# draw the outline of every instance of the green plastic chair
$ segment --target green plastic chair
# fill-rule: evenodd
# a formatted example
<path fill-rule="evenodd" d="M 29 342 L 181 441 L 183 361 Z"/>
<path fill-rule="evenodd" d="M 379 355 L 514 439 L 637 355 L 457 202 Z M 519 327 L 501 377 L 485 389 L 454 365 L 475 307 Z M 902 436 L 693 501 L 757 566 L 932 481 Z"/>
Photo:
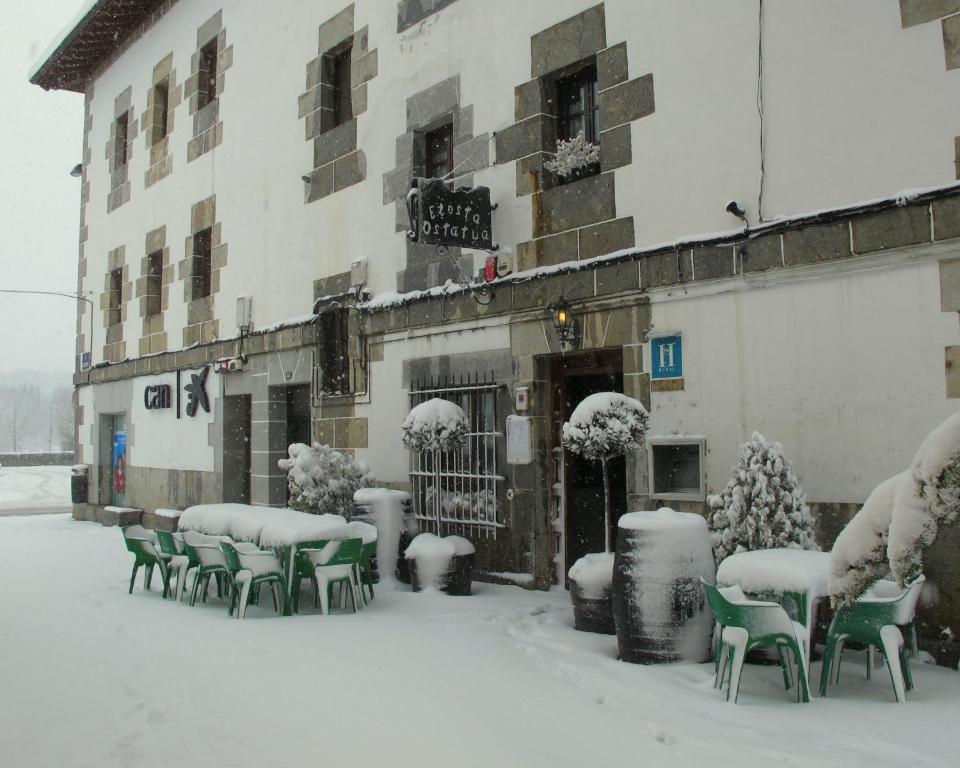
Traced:
<path fill-rule="evenodd" d="M 297 556 L 308 561 L 313 568 L 322 613 L 329 614 L 333 584 L 348 587 L 354 613 L 358 610 L 362 601 L 357 573 L 357 566 L 360 560 L 363 544 L 361 538 L 334 539 L 321 549 L 302 549 L 297 552 Z"/>
<path fill-rule="evenodd" d="M 192 552 L 199 562 L 194 580 L 191 596 L 190 605 L 195 606 L 197 595 L 200 594 L 202 601 L 206 601 L 210 578 L 214 577 L 217 583 L 218 597 L 222 597 L 221 579 L 226 581 L 228 590 L 232 589 L 232 580 L 218 539 L 187 530 L 184 534 L 184 543 Z"/>
<path fill-rule="evenodd" d="M 179 540 L 172 532 L 156 530 L 155 534 L 162 554 L 168 558 L 168 575 L 171 577 L 175 575 L 176 579 L 175 589 L 169 589 L 170 593 L 174 595 L 177 602 L 181 599 L 184 589 L 185 579 L 190 568 L 199 565 L 199 561 L 191 561 L 187 555 L 181 537 Z"/>
<path fill-rule="evenodd" d="M 808 642 L 805 627 L 792 620 L 782 606 L 776 603 L 748 600 L 730 600 L 715 586 L 708 583 L 701 577 L 700 581 L 717 624 L 721 627 L 719 649 L 721 654 L 715 686 L 720 688 L 728 669 L 727 701 L 735 703 L 737 699 L 744 658 L 749 651 L 761 647 L 776 647 L 783 672 L 785 689 L 792 687 L 792 678 L 786 652 L 792 652 L 796 665 L 799 684 L 797 688 L 798 701 L 809 702 L 809 691 L 806 647 Z"/>
<path fill-rule="evenodd" d="M 165 560 L 161 555 L 146 529 L 139 525 L 134 525 L 121 528 L 127 549 L 134 555 L 134 559 L 129 586 L 128 594 L 132 594 L 137 572 L 142 565 L 145 569 L 144 574 L 144 590 L 149 592 L 151 584 L 154 567 L 159 567 L 163 583 L 163 590 L 162 597 L 167 598 L 169 589 L 169 577 Z"/>
<path fill-rule="evenodd" d="M 250 595 L 265 583 L 271 586 L 275 609 L 279 614 L 283 614 L 286 602 L 287 584 L 281 562 L 273 552 L 260 550 L 253 548 L 240 548 L 236 545 L 226 542 L 221 542 L 221 547 L 227 560 L 228 568 L 235 563 L 237 570 L 233 577 L 233 595 L 231 599 L 231 607 L 236 599 L 238 619 L 244 618 Z"/>
<path fill-rule="evenodd" d="M 329 540 L 315 540 L 296 544 L 291 555 L 293 559 L 290 589 L 291 597 L 291 608 L 293 613 L 299 613 L 299 601 L 302 581 L 307 580 L 313 583 L 316 591 L 315 596 L 315 605 L 320 596 L 315 577 L 315 568 L 308 557 L 299 554 L 308 550 L 321 550 L 328 545 Z"/>
<path fill-rule="evenodd" d="M 844 644 L 850 640 L 866 645 L 871 656 L 873 647 L 879 647 L 883 653 L 894 689 L 896 701 L 903 704 L 906 700 L 906 692 L 914 689 L 912 677 L 904 648 L 904 642 L 899 626 L 912 625 L 916 605 L 925 577 L 921 575 L 900 594 L 894 597 L 865 596 L 852 605 L 839 608 L 830 624 L 820 682 L 820 695 L 825 698 L 830 681 L 838 683 L 841 658 Z"/>
<path fill-rule="evenodd" d="M 373 541 L 362 545 L 360 559 L 358 563 L 360 588 L 361 597 L 365 603 L 374 600 L 373 575 L 371 561 L 376 554 L 377 542 Z M 364 591 L 365 587 L 369 592 L 369 600 Z"/>

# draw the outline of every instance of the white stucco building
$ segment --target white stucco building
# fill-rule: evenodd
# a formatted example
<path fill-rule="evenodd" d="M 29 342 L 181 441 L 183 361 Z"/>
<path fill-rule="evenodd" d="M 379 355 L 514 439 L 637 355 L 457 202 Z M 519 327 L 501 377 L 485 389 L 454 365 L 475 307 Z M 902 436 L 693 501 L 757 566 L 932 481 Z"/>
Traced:
<path fill-rule="evenodd" d="M 664 505 L 703 510 L 705 495 L 723 488 L 739 445 L 756 429 L 785 444 L 829 541 L 877 483 L 907 466 L 922 437 L 956 409 L 960 336 L 960 187 L 956 186 L 960 118 L 960 3 L 915 1 L 633 0 L 522 2 L 461 0 L 103 1 L 91 3 L 31 75 L 36 84 L 85 94 L 79 289 L 98 301 L 91 339 L 86 315 L 79 315 L 76 377 L 81 460 L 95 468 L 91 505 L 123 500 L 148 510 L 224 499 L 282 506 L 286 479 L 276 464 L 289 442 L 313 439 L 355 453 L 384 484 L 412 490 L 421 513 L 428 492 L 398 434 L 410 404 L 436 394 L 463 402 L 474 422 L 471 454 L 444 492 L 445 528 L 476 539 L 483 570 L 530 574 L 542 588 L 603 537 L 595 474 L 557 451 L 559 427 L 579 398 L 599 389 L 621 389 L 649 404 L 652 445 L 618 472 L 620 510 Z M 458 187 L 489 187 L 501 274 L 481 296 L 476 279 L 489 253 L 410 242 L 406 197 L 413 178 L 443 176 Z M 600 162 L 565 180 L 543 168 L 558 140 L 581 132 L 600 147 Z M 533 460 L 509 464 L 503 424 L 512 412 L 530 417 Z M 577 340 L 561 351 L 548 308 L 563 297 L 577 321 Z M 660 371 L 653 351 L 661 338 L 673 339 L 683 366 Z M 209 409 L 187 415 L 187 385 L 203 374 Z M 117 491 L 115 435 L 126 441 L 124 489 Z M 214 361 L 241 360 L 240 370 L 215 370 Z"/>

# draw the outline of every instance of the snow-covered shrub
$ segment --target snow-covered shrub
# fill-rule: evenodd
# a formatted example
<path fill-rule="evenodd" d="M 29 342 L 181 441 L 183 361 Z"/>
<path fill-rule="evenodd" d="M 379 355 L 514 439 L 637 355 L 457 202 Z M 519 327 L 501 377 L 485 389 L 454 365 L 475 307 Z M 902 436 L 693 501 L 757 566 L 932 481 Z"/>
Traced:
<path fill-rule="evenodd" d="M 454 403 L 440 398 L 433 398 L 412 408 L 401 426 L 401 437 L 404 445 L 412 450 L 427 451 L 449 451 L 464 444 L 468 430 L 468 423 L 466 415 L 460 407 Z"/>
<path fill-rule="evenodd" d="M 545 169 L 563 177 L 567 177 L 579 170 L 600 163 L 600 147 L 585 140 L 582 130 L 577 136 L 571 139 L 557 141 L 557 149 L 554 159 L 546 161 L 543 165 Z"/>
<path fill-rule="evenodd" d="M 289 458 L 278 460 L 279 467 L 287 471 L 290 496 L 289 507 L 305 512 L 316 514 L 331 513 L 349 517 L 352 511 L 354 493 L 360 488 L 373 486 L 375 481 L 367 466 L 350 456 L 315 442 L 312 447 L 301 443 L 293 443 L 288 448 Z"/>
<path fill-rule="evenodd" d="M 900 585 L 905 586 L 922 574 L 923 553 L 933 543 L 940 526 L 955 523 L 960 513 L 960 412 L 952 416 L 931 432 L 921 445 L 911 465 L 907 478 L 897 489 L 894 499 L 888 546 L 890 565 Z"/>
<path fill-rule="evenodd" d="M 734 552 L 770 548 L 794 548 L 818 550 L 814 535 L 814 521 L 806 504 L 804 493 L 790 463 L 783 454 L 783 446 L 777 442 L 768 442 L 760 432 L 754 432 L 750 440 L 742 445 L 731 478 L 722 493 L 708 496 L 707 501 L 711 511 L 708 521 L 717 564 Z"/>
<path fill-rule="evenodd" d="M 637 449 L 642 442 L 648 428 L 649 416 L 643 405 L 635 399 L 617 392 L 600 392 L 584 398 L 574 410 L 568 422 L 564 423 L 562 430 L 562 441 L 563 447 L 587 459 L 601 461 L 604 491 L 605 531 L 605 552 L 611 551 L 610 532 L 611 515 L 608 464 L 609 460 Z"/>
<path fill-rule="evenodd" d="M 848 522 L 837 538 L 830 554 L 830 570 L 829 591 L 833 604 L 841 606 L 854 602 L 876 582 L 888 574 L 890 568 L 887 553 L 887 544 L 896 490 L 909 474 L 905 472 L 892 477 L 878 485 L 867 498 L 859 512 Z"/>

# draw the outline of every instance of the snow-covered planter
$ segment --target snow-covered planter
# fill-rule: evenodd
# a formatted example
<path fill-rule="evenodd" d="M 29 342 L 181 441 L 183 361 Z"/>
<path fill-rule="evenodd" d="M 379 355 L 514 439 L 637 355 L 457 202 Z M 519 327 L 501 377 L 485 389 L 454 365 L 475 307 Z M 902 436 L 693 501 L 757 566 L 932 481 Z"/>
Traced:
<path fill-rule="evenodd" d="M 587 141 L 582 130 L 577 136 L 571 139 L 557 141 L 557 149 L 554 159 L 544 162 L 544 168 L 562 177 L 568 178 L 575 176 L 578 172 L 600 163 L 600 147 Z"/>
<path fill-rule="evenodd" d="M 818 550 L 814 534 L 814 520 L 806 504 L 804 492 L 789 460 L 785 457 L 781 443 L 768 441 L 758 432 L 754 432 L 750 440 L 742 445 L 731 478 L 722 493 L 708 496 L 707 501 L 711 511 L 708 520 L 717 564 L 735 552 L 773 548 L 794 548 Z"/>
<path fill-rule="evenodd" d="M 611 553 L 611 497 L 609 485 L 608 462 L 614 458 L 636 450 L 640 445 L 648 428 L 649 414 L 640 402 L 621 393 L 604 392 L 590 395 L 580 402 L 562 429 L 562 443 L 565 448 L 589 460 L 599 461 L 601 465 L 604 493 L 604 531 L 605 553 Z M 612 579 L 612 558 L 587 555 L 572 566 L 568 574 L 576 628 L 591 631 L 612 634 L 614 629 L 609 587 Z M 595 588 L 598 570 L 602 571 L 607 589 L 599 594 Z M 590 583 L 583 586 L 578 579 L 586 576 L 590 579 Z"/>
<path fill-rule="evenodd" d="M 316 514 L 334 514 L 348 517 L 352 511 L 354 494 L 358 489 L 373 486 L 375 481 L 366 465 L 350 456 L 318 443 L 309 446 L 301 443 L 293 443 L 288 448 L 288 458 L 279 460 L 277 466 L 287 471 L 290 496 L 288 506 L 296 510 Z"/>
<path fill-rule="evenodd" d="M 954 524 L 960 514 L 960 412 L 949 418 L 927 436 L 917 452 L 904 481 L 898 485 L 894 498 L 888 545 L 889 563 L 899 584 L 904 586 L 923 574 L 923 553 L 934 541 L 941 526 Z"/>
<path fill-rule="evenodd" d="M 422 533 L 415 537 L 404 553 L 404 558 L 409 562 L 410 568 L 411 586 L 415 592 L 433 589 L 452 595 L 463 596 L 471 594 L 472 577 L 475 551 L 473 544 L 463 537 L 457 536 L 440 537 L 432 533 Z"/>
<path fill-rule="evenodd" d="M 830 554 L 830 570 L 829 591 L 832 603 L 837 607 L 853 603 L 877 581 L 887 575 L 890 569 L 887 551 L 888 536 L 896 491 L 901 484 L 907 481 L 908 473 L 904 472 L 892 477 L 878 485 L 867 498 L 859 512 L 848 522 L 837 538 Z"/>
<path fill-rule="evenodd" d="M 613 553 L 592 553 L 579 558 L 568 571 L 571 599 L 574 609 L 574 625 L 577 630 L 610 635 L 616 633 L 611 606 L 611 593 L 614 557 Z"/>
<path fill-rule="evenodd" d="M 617 550 L 613 566 L 612 602 L 620 659 L 631 663 L 657 663 L 681 661 L 701 662 L 709 659 L 713 622 L 700 582 L 701 577 L 712 584 L 715 580 L 715 570 L 709 535 L 704 518 L 698 514 L 676 512 L 668 507 L 657 510 L 623 514 L 618 521 Z"/>

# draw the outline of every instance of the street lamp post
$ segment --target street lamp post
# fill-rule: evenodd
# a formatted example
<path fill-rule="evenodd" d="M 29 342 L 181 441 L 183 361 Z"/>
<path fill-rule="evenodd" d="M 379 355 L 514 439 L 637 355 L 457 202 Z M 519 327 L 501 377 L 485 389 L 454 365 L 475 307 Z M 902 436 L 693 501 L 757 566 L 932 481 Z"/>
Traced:
<path fill-rule="evenodd" d="M 44 295 L 59 296 L 85 302 L 90 305 L 89 358 L 90 365 L 92 368 L 93 328 L 94 302 L 85 296 L 77 294 L 53 291 L 33 290 L 11 289 L 0 289 L 0 293 L 38 295 Z"/>

